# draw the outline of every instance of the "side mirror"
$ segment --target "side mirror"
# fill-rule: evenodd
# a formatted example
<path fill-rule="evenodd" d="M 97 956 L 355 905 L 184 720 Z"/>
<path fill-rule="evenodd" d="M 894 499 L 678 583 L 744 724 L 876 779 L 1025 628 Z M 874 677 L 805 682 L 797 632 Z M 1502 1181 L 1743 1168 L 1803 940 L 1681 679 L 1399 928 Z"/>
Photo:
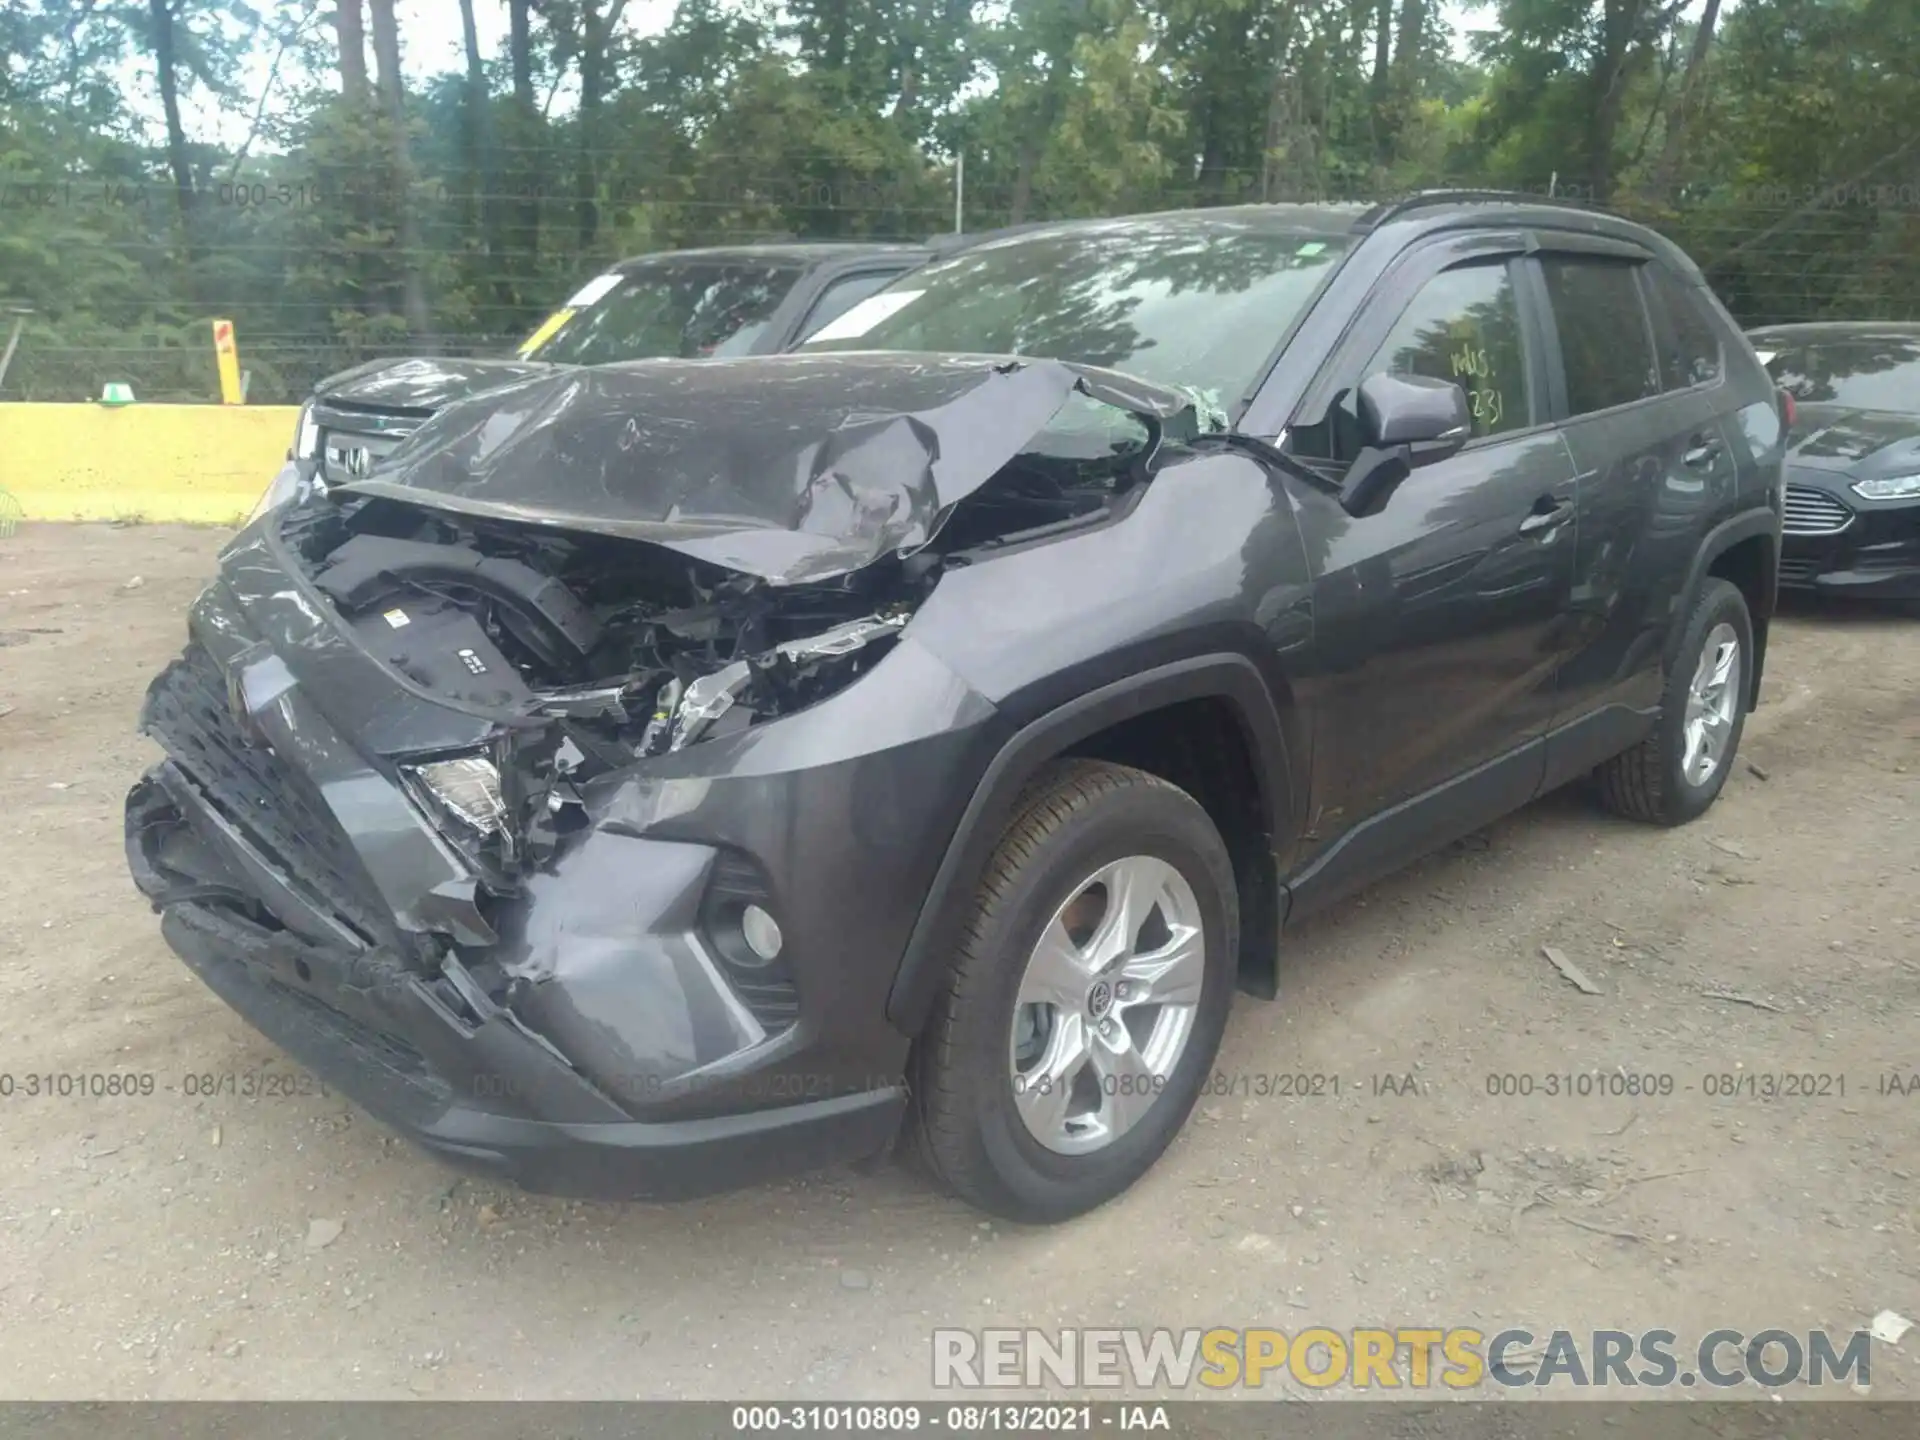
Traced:
<path fill-rule="evenodd" d="M 1417 464 L 1456 453 L 1472 435 L 1472 418 L 1465 390 L 1451 382 L 1427 377 L 1379 372 L 1364 379 L 1356 394 L 1358 414 L 1366 447 L 1351 465 L 1339 495 L 1343 508 L 1356 517 L 1376 512 Z"/>
<path fill-rule="evenodd" d="M 1368 377 L 1358 389 L 1358 409 L 1364 436 L 1370 446 L 1383 449 L 1402 445 L 1423 447 L 1445 445 L 1449 454 L 1471 438 L 1472 419 L 1466 394 L 1456 383 L 1427 377 L 1380 372 Z"/>

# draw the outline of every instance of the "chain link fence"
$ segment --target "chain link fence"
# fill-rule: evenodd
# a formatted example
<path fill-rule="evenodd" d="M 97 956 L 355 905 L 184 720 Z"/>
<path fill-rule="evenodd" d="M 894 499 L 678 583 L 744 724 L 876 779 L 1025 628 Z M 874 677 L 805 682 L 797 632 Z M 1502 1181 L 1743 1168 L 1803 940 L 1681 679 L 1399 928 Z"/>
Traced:
<path fill-rule="evenodd" d="M 430 277 L 459 267 L 468 292 L 515 291 L 514 305 L 489 311 L 490 326 L 453 330 L 444 314 L 459 308 L 428 284 L 430 312 L 452 332 L 407 339 L 392 315 L 320 315 L 304 331 L 287 328 L 288 307 L 262 298 L 216 303 L 192 323 L 119 333 L 108 343 L 79 338 L 59 323 L 31 322 L 0 382 L 0 401 L 80 401 L 98 399 L 107 384 L 126 384 L 138 401 L 213 402 L 220 397 L 209 321 L 215 314 L 234 320 L 249 403 L 299 403 L 324 377 L 365 362 L 429 353 L 454 356 L 506 354 L 605 257 L 555 256 L 541 251 L 538 239 L 569 240 L 570 211 L 543 213 L 526 254 L 487 252 L 477 221 L 433 227 L 427 267 Z M 1844 187 L 1775 185 L 1620 199 L 1609 208 L 1667 234 L 1693 256 L 1736 318 L 1747 326 L 1831 319 L 1920 320 L 1920 183 Z M 695 211 L 683 238 L 709 244 L 805 239 L 925 240 L 931 231 L 952 228 L 952 206 L 928 203 L 924 175 L 890 193 L 867 181 L 843 193 L 829 186 L 796 198 L 774 183 L 729 182 L 729 199 Z M 1251 172 L 1191 194 L 1161 194 L 1161 205 L 1237 203 L 1262 198 Z M 1005 224 L 1015 212 L 1012 197 L 981 187 L 963 197 L 969 230 Z M 392 252 L 344 251 L 299 259 L 344 270 L 396 261 Z M 476 214 L 487 202 L 512 206 L 521 196 L 440 196 L 443 212 Z M 1552 180 L 1519 191 L 1587 204 L 1580 189 Z M 1387 196 L 1319 191 L 1270 199 L 1371 201 Z M 1043 197 L 1029 211 L 1030 218 L 1071 218 L 1047 214 Z M 552 197 L 524 197 L 538 207 Z"/>
<path fill-rule="evenodd" d="M 220 393 L 210 325 L 201 324 L 192 340 L 173 334 L 128 338 L 111 346 L 72 346 L 24 337 L 0 387 L 0 401 L 33 402 L 98 400 L 107 384 L 127 384 L 137 402 L 217 403 Z M 324 378 L 363 363 L 430 353 L 458 356 L 507 354 L 526 336 L 439 336 L 425 346 L 407 341 L 364 342 L 296 335 L 249 335 L 242 330 L 236 335 L 247 402 L 258 404 L 300 404 Z"/>

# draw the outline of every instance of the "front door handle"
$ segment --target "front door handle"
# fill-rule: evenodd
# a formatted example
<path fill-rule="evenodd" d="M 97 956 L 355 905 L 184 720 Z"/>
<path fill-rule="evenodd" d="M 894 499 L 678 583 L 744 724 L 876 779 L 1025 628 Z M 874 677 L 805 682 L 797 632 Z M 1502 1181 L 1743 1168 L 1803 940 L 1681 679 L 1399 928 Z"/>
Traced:
<path fill-rule="evenodd" d="M 1705 432 L 1691 437 L 1688 448 L 1683 455 L 1683 462 L 1688 468 L 1703 469 L 1710 467 L 1719 457 L 1722 452 L 1721 444 L 1718 438 Z"/>
<path fill-rule="evenodd" d="M 1521 534 L 1541 535 L 1552 531 L 1572 517 L 1575 511 L 1574 502 L 1570 499 L 1559 499 L 1549 496 L 1543 496 L 1536 502 L 1532 511 L 1522 519 L 1518 527 Z"/>

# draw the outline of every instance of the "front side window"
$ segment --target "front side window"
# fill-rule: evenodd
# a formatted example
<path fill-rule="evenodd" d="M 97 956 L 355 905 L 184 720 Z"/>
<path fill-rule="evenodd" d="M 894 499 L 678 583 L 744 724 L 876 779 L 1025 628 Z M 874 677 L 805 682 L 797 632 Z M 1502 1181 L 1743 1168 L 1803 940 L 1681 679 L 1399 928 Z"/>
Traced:
<path fill-rule="evenodd" d="M 1362 371 L 1363 376 L 1382 372 L 1442 379 L 1459 385 L 1467 394 L 1476 439 L 1526 428 L 1531 422 L 1531 407 L 1518 304 L 1509 265 L 1500 262 L 1458 267 L 1429 279 L 1400 316 L 1385 341 Z"/>
<path fill-rule="evenodd" d="M 1569 415 L 1576 417 L 1660 394 L 1661 386 L 1648 320 L 1635 273 L 1637 262 L 1582 257 L 1546 256 L 1541 261 L 1564 364 Z"/>

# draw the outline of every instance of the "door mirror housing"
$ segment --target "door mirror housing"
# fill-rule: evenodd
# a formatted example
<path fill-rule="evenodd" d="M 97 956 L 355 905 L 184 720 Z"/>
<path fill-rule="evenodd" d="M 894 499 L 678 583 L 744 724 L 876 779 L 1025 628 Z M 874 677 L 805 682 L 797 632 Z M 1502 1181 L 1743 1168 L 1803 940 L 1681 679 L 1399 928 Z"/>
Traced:
<path fill-rule="evenodd" d="M 1359 388 L 1357 399 L 1362 432 L 1369 446 L 1383 449 L 1402 445 L 1420 447 L 1422 459 L 1433 453 L 1427 447 L 1446 446 L 1445 454 L 1454 452 L 1472 436 L 1472 419 L 1466 394 L 1458 384 L 1430 377 L 1379 372 L 1368 377 Z"/>
<path fill-rule="evenodd" d="M 1472 435 L 1472 418 L 1466 393 L 1455 383 L 1428 377 L 1377 372 L 1362 382 L 1355 397 L 1365 447 L 1350 467 L 1342 485 L 1340 501 L 1349 514 L 1359 516 L 1377 512 L 1415 466 L 1456 453 Z"/>

